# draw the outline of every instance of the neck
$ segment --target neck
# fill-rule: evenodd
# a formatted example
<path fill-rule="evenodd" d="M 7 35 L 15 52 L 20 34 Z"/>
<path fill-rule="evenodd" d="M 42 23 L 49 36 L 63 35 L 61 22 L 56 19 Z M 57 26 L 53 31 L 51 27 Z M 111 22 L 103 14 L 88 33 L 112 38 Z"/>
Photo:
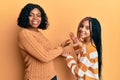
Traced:
<path fill-rule="evenodd" d="M 27 29 L 37 32 L 39 32 L 38 28 L 31 28 L 31 27 Z"/>
<path fill-rule="evenodd" d="M 92 40 L 89 38 L 85 38 L 87 39 L 83 39 L 82 43 L 86 43 L 85 44 L 90 42 Z"/>

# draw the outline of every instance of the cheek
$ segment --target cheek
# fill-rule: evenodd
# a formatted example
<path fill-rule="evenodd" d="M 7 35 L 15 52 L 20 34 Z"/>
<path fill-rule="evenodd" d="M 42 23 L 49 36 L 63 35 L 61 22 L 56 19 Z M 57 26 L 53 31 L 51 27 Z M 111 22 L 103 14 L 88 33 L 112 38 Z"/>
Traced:
<path fill-rule="evenodd" d="M 40 22 L 42 19 L 40 16 L 39 18 Z"/>
<path fill-rule="evenodd" d="M 32 17 L 27 18 L 29 19 L 30 22 L 32 19 Z"/>
<path fill-rule="evenodd" d="M 87 36 L 90 36 L 90 31 L 87 31 Z"/>
<path fill-rule="evenodd" d="M 79 30 L 79 34 L 81 32 L 81 28 L 79 28 L 78 32 Z"/>

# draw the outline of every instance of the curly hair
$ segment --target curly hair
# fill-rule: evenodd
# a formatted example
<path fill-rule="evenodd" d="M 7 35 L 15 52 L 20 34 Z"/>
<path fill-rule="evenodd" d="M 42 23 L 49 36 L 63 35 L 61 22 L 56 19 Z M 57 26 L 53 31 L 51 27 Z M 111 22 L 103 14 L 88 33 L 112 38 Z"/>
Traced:
<path fill-rule="evenodd" d="M 30 14 L 31 10 L 34 10 L 32 9 L 36 8 L 41 12 L 41 16 L 42 20 L 40 25 L 38 27 L 39 29 L 43 29 L 44 30 L 48 28 L 48 24 L 49 25 L 47 16 L 43 8 L 37 4 L 28 3 L 23 9 L 22 7 L 22 9 L 17 20 L 17 25 L 19 25 L 19 27 L 26 28 L 30 27 L 29 26 L 29 18 L 28 18 Z"/>

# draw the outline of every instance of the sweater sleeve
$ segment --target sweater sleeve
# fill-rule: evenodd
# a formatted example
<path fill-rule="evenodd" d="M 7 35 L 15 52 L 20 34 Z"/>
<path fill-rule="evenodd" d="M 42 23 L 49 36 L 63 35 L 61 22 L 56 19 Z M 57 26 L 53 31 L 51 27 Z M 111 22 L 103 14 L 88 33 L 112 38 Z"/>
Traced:
<path fill-rule="evenodd" d="M 19 35 L 19 39 L 20 43 L 25 51 L 27 51 L 30 55 L 39 60 L 45 62 L 47 62 L 55 58 L 61 54 L 62 50 L 62 49 L 63 48 L 59 47 L 49 50 L 45 50 L 41 44 L 37 41 L 33 35 L 28 33 L 28 32 L 24 30 L 20 32 Z"/>
<path fill-rule="evenodd" d="M 86 75 L 92 77 L 90 78 L 98 79 L 98 65 L 97 56 L 97 52 L 91 52 L 90 55 L 90 59 L 89 59 L 86 57 L 81 57 L 79 61 L 80 62 L 76 62 L 74 59 L 71 55 L 67 56 L 66 61 L 67 61 L 67 65 L 71 70 L 72 74 L 80 78 L 83 78 L 85 74 Z"/>
<path fill-rule="evenodd" d="M 77 77 L 78 77 L 82 78 L 85 74 L 84 68 L 86 70 L 89 68 L 87 67 L 79 62 L 79 63 L 76 62 L 73 57 L 69 55 L 68 57 L 67 55 L 66 62 L 67 60 L 67 65 L 71 70 L 72 74 L 76 76 Z"/>
<path fill-rule="evenodd" d="M 75 52 L 77 55 L 82 52 L 81 49 L 82 51 L 80 44 L 79 43 L 75 43 L 74 45 L 73 43 L 73 48 Z"/>

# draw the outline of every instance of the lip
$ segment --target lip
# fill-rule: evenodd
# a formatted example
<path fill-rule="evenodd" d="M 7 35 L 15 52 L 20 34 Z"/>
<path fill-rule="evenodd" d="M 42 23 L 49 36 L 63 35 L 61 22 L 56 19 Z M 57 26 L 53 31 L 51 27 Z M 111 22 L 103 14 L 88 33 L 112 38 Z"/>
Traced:
<path fill-rule="evenodd" d="M 85 35 L 85 33 L 83 32 L 81 33 L 79 34 L 81 35 Z"/>
<path fill-rule="evenodd" d="M 31 20 L 32 24 L 36 25 L 39 24 L 39 21 L 32 21 Z"/>

